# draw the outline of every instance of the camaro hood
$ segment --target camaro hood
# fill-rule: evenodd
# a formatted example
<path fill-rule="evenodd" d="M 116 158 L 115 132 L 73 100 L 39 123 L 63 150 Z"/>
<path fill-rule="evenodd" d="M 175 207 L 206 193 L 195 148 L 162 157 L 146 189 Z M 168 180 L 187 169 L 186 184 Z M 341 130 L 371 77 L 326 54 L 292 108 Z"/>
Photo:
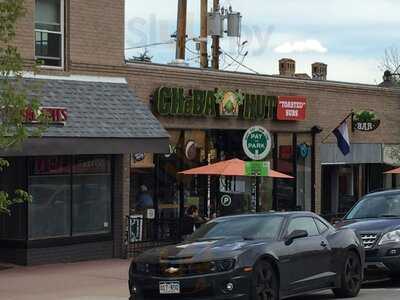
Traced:
<path fill-rule="evenodd" d="M 205 261 L 230 257 L 237 255 L 252 245 L 269 242 L 266 240 L 261 241 L 253 240 L 249 241 L 241 238 L 227 238 L 215 240 L 211 239 L 198 241 L 188 241 L 180 244 L 157 248 L 147 251 L 138 257 L 137 261 L 150 262 L 169 260 L 178 261 L 182 260 L 201 261 Z"/>
<path fill-rule="evenodd" d="M 338 228 L 345 228 L 352 229 L 357 232 L 386 232 L 395 229 L 400 226 L 400 218 L 386 218 L 384 219 L 360 219 L 348 220 L 344 220 L 337 225 Z"/>

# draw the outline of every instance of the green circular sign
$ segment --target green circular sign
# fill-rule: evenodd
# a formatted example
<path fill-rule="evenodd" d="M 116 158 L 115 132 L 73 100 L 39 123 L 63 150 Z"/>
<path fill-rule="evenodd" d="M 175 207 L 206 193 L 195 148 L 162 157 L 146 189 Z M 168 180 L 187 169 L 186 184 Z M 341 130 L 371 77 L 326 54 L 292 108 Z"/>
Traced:
<path fill-rule="evenodd" d="M 272 139 L 270 133 L 264 128 L 260 126 L 255 126 L 248 129 L 245 134 L 243 138 L 243 148 L 245 153 L 250 159 L 255 160 L 262 160 L 266 158 L 270 152 L 272 147 Z"/>

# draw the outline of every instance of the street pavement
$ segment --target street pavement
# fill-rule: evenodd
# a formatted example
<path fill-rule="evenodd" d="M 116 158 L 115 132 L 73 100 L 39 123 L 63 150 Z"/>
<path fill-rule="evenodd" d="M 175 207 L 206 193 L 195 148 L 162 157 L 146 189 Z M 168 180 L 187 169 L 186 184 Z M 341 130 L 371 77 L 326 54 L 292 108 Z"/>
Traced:
<path fill-rule="evenodd" d="M 0 300 L 118 300 L 128 300 L 128 288 L 127 284 L 129 264 L 128 260 L 116 260 L 108 260 L 85 262 L 70 264 L 61 264 L 31 267 L 22 267 L 14 266 L 5 270 L 0 270 Z M 363 300 L 394 300 L 400 299 L 400 279 L 396 282 L 388 281 L 383 283 L 366 285 L 362 290 L 358 299 Z M 293 300 L 324 300 L 335 299 L 331 292 L 320 293 L 293 298 Z"/>

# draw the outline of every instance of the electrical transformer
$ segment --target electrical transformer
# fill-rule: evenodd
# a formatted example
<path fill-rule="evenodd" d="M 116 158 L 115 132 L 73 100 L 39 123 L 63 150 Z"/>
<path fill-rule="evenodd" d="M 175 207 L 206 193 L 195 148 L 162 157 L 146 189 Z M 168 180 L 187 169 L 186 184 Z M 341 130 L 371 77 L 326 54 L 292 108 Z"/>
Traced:
<path fill-rule="evenodd" d="M 242 17 L 240 13 L 238 12 L 229 12 L 227 16 L 227 35 L 230 37 L 240 37 L 241 35 L 241 23 Z"/>
<path fill-rule="evenodd" d="M 207 20 L 208 36 L 217 36 L 222 37 L 224 32 L 224 17 L 218 12 L 210 12 L 209 14 L 208 12 Z"/>

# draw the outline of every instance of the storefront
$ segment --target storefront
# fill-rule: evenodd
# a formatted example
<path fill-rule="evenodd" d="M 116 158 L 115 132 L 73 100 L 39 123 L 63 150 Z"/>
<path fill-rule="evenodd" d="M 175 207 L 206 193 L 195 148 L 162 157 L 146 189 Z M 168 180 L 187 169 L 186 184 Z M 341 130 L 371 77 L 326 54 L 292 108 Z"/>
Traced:
<path fill-rule="evenodd" d="M 343 215 L 364 195 L 375 191 L 400 187 L 399 175 L 383 174 L 392 169 L 400 163 L 398 154 L 399 145 L 369 144 L 351 144 L 351 153 L 347 156 L 342 155 L 336 144 L 322 144 L 321 149 L 322 179 L 322 213 L 327 217 L 339 217 Z"/>
<path fill-rule="evenodd" d="M 0 189 L 12 194 L 18 189 L 26 190 L 32 195 L 32 202 L 13 206 L 10 215 L 0 215 L 0 260 L 27 265 L 125 256 L 125 216 L 129 214 L 129 153 L 142 152 L 153 153 L 165 153 L 168 149 L 168 135 L 150 111 L 129 89 L 124 79 L 115 78 L 89 77 L 77 81 L 71 75 L 62 80 L 51 77 L 44 79 L 26 79 L 27 84 L 34 83 L 39 86 L 40 94 L 29 95 L 39 97 L 43 109 L 52 117 L 42 138 L 29 138 L 20 148 L 1 154 L 7 158 L 11 166 L 0 174 Z M 34 122 L 32 118 L 26 122 Z"/>
<path fill-rule="evenodd" d="M 141 186 L 146 184 L 154 200 L 154 205 L 147 208 L 155 210 L 158 219 L 174 219 L 178 221 L 183 217 L 188 207 L 194 205 L 198 207 L 201 215 L 208 216 L 233 214 L 275 210 L 311 210 L 315 205 L 315 166 L 315 152 L 315 137 L 319 132 L 318 128 L 310 128 L 306 130 L 299 130 L 298 126 L 307 118 L 307 98 L 302 96 L 259 95 L 229 90 L 203 90 L 161 87 L 155 90 L 152 96 L 153 112 L 168 130 L 170 137 L 170 151 L 166 154 L 159 154 L 149 158 L 148 154 L 136 155 L 137 159 L 132 169 L 133 187 L 134 192 L 131 201 L 131 207 L 136 214 L 141 210 L 136 208 Z M 269 130 L 272 138 L 272 148 L 266 159 L 274 170 L 293 176 L 295 180 L 266 178 L 261 179 L 259 203 L 254 202 L 255 186 L 255 179 L 243 177 L 203 176 L 186 176 L 179 174 L 180 171 L 216 162 L 235 158 L 249 160 L 244 151 L 242 141 L 245 130 L 254 125 L 260 125 Z M 230 201 L 224 201 L 224 195 L 229 195 Z M 280 124 L 284 124 L 279 131 Z"/>

